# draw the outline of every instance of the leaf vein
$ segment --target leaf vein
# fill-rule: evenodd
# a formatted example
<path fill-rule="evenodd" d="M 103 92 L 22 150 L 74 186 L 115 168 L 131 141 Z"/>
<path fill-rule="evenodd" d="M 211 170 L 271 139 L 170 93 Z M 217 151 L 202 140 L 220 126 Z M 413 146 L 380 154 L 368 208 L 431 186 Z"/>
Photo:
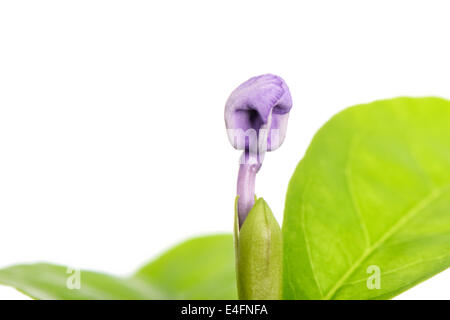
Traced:
<path fill-rule="evenodd" d="M 333 298 L 336 293 L 343 285 L 347 280 L 362 263 L 377 249 L 384 243 L 398 230 L 402 227 L 412 218 L 418 213 L 425 209 L 428 206 L 435 200 L 442 196 L 446 190 L 450 185 L 446 185 L 445 187 L 435 188 L 426 196 L 422 200 L 418 202 L 410 209 L 389 229 L 383 235 L 376 243 L 366 250 L 364 252 L 352 266 L 352 267 L 348 269 L 328 292 L 324 299 L 328 299 L 326 300 Z"/>
<path fill-rule="evenodd" d="M 449 257 L 450 255 L 449 254 L 445 254 L 434 258 L 426 259 L 419 259 L 413 262 L 411 262 L 400 267 L 395 268 L 387 271 L 381 272 L 381 276 L 383 276 L 402 270 L 407 269 L 414 266 L 425 263 L 428 263 L 444 259 Z M 359 283 L 367 281 L 367 277 L 362 279 L 356 280 L 351 282 L 347 282 L 342 285 L 350 285 Z"/>

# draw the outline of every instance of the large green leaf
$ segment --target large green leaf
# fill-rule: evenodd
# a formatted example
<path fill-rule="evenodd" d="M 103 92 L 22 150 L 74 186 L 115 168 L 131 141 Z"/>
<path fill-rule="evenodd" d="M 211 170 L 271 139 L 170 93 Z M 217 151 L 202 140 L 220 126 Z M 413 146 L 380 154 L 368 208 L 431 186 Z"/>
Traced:
<path fill-rule="evenodd" d="M 284 247 L 284 297 L 288 299 L 381 299 L 390 298 L 450 266 L 450 101 L 437 98 L 398 98 L 352 107 L 338 114 L 319 130 L 291 179 L 288 189 L 283 227 Z M 368 279 L 376 269 L 381 272 L 379 289 L 368 285 Z"/>
<path fill-rule="evenodd" d="M 164 254 L 156 260 L 145 266 L 137 272 L 134 278 L 145 282 L 151 283 L 162 289 L 174 299 L 236 299 L 237 295 L 235 265 L 235 256 L 232 235 L 218 235 L 205 238 L 198 238 L 187 241 Z"/>
<path fill-rule="evenodd" d="M 81 270 L 79 274 L 80 284 L 79 289 L 66 285 L 70 277 L 75 275 L 74 271 L 67 268 L 68 267 L 42 263 L 39 264 L 19 265 L 0 270 L 0 283 L 14 287 L 25 294 L 35 299 L 46 300 L 84 300 L 123 299 L 163 299 L 168 297 L 151 285 L 151 284 L 123 278 L 116 277 L 100 273 Z"/>
<path fill-rule="evenodd" d="M 31 297 L 37 299 L 59 299 L 63 300 L 94 299 L 235 299 L 237 295 L 234 266 L 234 258 L 233 241 L 231 235 L 216 235 L 191 239 L 177 246 L 142 268 L 134 276 L 121 278 L 100 273 L 81 270 L 79 274 L 80 286 L 77 290 L 69 278 L 76 274 L 66 267 L 42 263 L 38 264 L 22 265 L 13 266 L 0 270 L 0 284 L 11 286 Z"/>

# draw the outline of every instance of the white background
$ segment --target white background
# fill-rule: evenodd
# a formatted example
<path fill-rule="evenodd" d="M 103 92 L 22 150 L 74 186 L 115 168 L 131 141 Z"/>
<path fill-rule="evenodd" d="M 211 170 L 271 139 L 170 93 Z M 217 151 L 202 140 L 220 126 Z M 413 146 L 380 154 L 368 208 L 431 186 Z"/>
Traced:
<path fill-rule="evenodd" d="M 265 198 L 281 222 L 287 183 L 315 131 L 335 113 L 350 105 L 389 97 L 434 95 L 450 98 L 450 3 L 446 1 L 241 1 L 3 1 L 0 5 L 0 267 L 23 262 L 48 261 L 123 275 L 130 273 L 150 258 L 183 239 L 200 234 L 231 231 L 239 153 L 229 145 L 224 128 L 223 109 L 229 93 L 249 77 L 269 72 L 282 76 L 290 87 L 294 101 L 286 141 L 280 149 L 267 155 L 257 180 L 257 194 Z M 449 270 L 403 294 L 399 298 L 450 298 L 450 274 Z M 10 288 L 0 287 L 0 298 L 20 298 L 24 296 Z"/>

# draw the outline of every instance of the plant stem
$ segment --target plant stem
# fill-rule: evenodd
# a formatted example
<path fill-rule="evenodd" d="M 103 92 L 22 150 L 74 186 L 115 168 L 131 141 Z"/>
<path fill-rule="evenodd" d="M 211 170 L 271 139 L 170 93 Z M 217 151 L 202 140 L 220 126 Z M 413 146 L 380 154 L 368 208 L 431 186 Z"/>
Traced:
<path fill-rule="evenodd" d="M 248 214 L 252 208 L 255 202 L 255 185 L 256 175 L 260 168 L 261 164 L 258 160 L 258 156 L 247 152 L 244 152 L 239 169 L 237 187 L 238 203 L 238 207 L 239 227 L 241 227 L 246 218 Z"/>

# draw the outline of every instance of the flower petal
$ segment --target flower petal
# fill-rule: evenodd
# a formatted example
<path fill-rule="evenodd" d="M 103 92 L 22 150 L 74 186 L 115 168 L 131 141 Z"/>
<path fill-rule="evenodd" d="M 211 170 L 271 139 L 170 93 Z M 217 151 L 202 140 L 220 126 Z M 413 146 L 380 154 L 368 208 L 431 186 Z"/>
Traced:
<path fill-rule="evenodd" d="M 245 137 L 245 135 L 256 134 L 258 140 L 262 138 L 266 141 L 257 141 L 259 147 L 267 143 L 267 151 L 274 150 L 280 146 L 284 139 L 286 131 L 288 115 L 292 105 L 292 101 L 289 89 L 283 79 L 275 75 L 269 74 L 263 75 L 251 78 L 242 84 L 232 92 L 226 104 L 225 111 L 225 120 L 229 135 L 230 142 L 236 149 L 251 149 L 251 138 Z M 261 133 L 261 128 L 267 131 Z"/>

